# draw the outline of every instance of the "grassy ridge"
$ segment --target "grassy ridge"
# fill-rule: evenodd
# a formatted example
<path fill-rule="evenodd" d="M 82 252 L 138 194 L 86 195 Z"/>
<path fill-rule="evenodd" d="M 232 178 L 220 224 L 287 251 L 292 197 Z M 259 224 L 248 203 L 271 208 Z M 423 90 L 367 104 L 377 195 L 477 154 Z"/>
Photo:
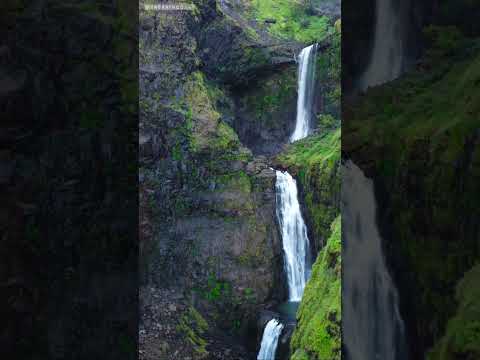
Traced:
<path fill-rule="evenodd" d="M 251 14 L 257 21 L 262 23 L 266 20 L 275 20 L 275 23 L 269 25 L 268 29 L 271 34 L 282 39 L 291 39 L 305 43 L 311 43 L 320 41 L 333 31 L 328 18 L 329 17 L 310 15 L 306 6 L 297 1 L 287 0 L 251 0 Z"/>

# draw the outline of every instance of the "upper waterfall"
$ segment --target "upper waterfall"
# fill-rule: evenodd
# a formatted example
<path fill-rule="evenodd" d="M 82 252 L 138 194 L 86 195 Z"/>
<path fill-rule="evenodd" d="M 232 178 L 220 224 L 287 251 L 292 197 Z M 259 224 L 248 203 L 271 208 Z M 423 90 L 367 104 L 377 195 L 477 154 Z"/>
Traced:
<path fill-rule="evenodd" d="M 350 360 L 404 360 L 408 358 L 406 348 L 406 339 L 403 321 L 400 315 L 398 294 L 386 266 L 382 250 L 382 241 L 376 223 L 376 204 L 373 184 L 353 162 L 348 161 L 343 168 L 342 205 L 342 227 L 343 261 L 348 265 L 343 268 L 342 295 L 343 321 L 342 326 L 345 351 L 345 359 Z"/>
<path fill-rule="evenodd" d="M 285 260 L 285 268 L 288 282 L 289 298 L 290 301 L 300 301 L 302 297 L 306 282 L 309 275 L 309 241 L 307 233 L 307 228 L 301 215 L 300 206 L 298 199 L 298 192 L 296 182 L 288 172 L 276 171 L 276 212 L 281 231 Z"/>
<path fill-rule="evenodd" d="M 394 0 L 376 0 L 376 15 L 374 33 L 374 44 L 369 64 L 360 81 L 360 87 L 364 90 L 369 87 L 379 85 L 392 80 L 400 76 L 403 68 L 404 48 L 404 39 L 399 11 L 395 7 Z"/>
<path fill-rule="evenodd" d="M 317 44 L 314 44 L 303 49 L 300 53 L 298 59 L 299 66 L 298 75 L 298 88 L 297 109 L 295 129 L 289 140 L 293 142 L 308 136 L 310 130 L 315 87 L 315 77 Z"/>
<path fill-rule="evenodd" d="M 261 343 L 260 350 L 257 357 L 257 360 L 275 360 L 275 355 L 278 342 L 281 332 L 284 326 L 277 319 L 273 318 L 267 324 L 264 330 Z"/>

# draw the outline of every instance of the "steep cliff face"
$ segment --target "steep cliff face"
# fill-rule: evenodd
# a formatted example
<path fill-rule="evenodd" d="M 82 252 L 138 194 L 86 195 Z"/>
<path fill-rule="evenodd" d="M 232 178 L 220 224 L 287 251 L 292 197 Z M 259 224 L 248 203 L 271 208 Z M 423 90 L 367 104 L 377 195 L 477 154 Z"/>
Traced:
<path fill-rule="evenodd" d="M 333 80 L 340 71 L 328 72 L 333 56 L 338 55 L 339 43 L 325 38 L 335 33 L 332 20 L 325 18 L 319 23 L 293 2 L 282 2 L 282 9 L 290 13 L 286 21 L 297 27 L 298 21 L 292 14 L 313 22 L 297 29 L 298 38 L 271 28 L 263 19 L 266 10 L 261 3 L 253 1 L 194 1 L 194 11 L 170 13 L 141 11 L 139 32 L 140 44 L 140 207 L 141 267 L 145 286 L 141 293 L 143 320 L 140 335 L 143 359 L 162 357 L 174 359 L 184 358 L 241 359 L 252 358 L 257 349 L 255 324 L 258 311 L 283 300 L 285 296 L 282 249 L 275 216 L 275 173 L 265 155 L 277 154 L 287 141 L 295 120 L 297 72 L 294 56 L 307 44 L 301 41 L 325 40 L 322 46 L 327 51 L 318 64 L 325 82 L 317 100 L 318 110 L 338 114 L 339 91 Z M 312 185 L 312 193 L 325 184 Z M 318 34 L 311 30 L 317 28 L 326 30 Z M 326 121 L 326 127 L 332 126 L 332 121 Z"/>
<path fill-rule="evenodd" d="M 143 232 L 142 257 L 145 280 L 160 287 L 172 286 L 188 296 L 184 300 L 209 315 L 206 321 L 226 330 L 244 332 L 258 305 L 270 301 L 276 296 L 281 296 L 283 290 L 273 291 L 281 282 L 281 247 L 274 220 L 274 172 L 268 168 L 265 158 L 253 158 L 251 151 L 242 145 L 230 124 L 234 105 L 226 89 L 204 74 L 195 31 L 209 31 L 210 23 L 202 23 L 203 19 L 193 13 L 181 13 L 176 16 L 144 13 L 142 15 L 140 32 L 141 50 L 141 123 L 140 127 L 141 165 L 140 176 Z M 198 343 L 188 345 L 190 327 L 183 326 L 178 332 L 184 333 L 186 347 L 192 347 L 191 352 L 194 356 L 204 357 L 210 349 Z"/>
<path fill-rule="evenodd" d="M 304 202 L 304 207 L 314 247 L 315 253 L 322 249 L 330 235 L 330 225 L 339 213 L 340 195 L 340 128 L 330 130 L 320 135 L 314 135 L 291 145 L 274 161 L 278 167 L 288 169 L 298 180 Z"/>
<path fill-rule="evenodd" d="M 298 324 L 294 331 L 290 346 L 291 359 L 296 360 L 340 359 L 341 335 L 340 327 L 341 319 L 340 297 L 341 291 L 341 262 L 340 199 L 340 128 L 323 129 L 322 134 L 314 135 L 291 145 L 281 154 L 276 158 L 276 166 L 286 169 L 297 177 L 302 195 L 304 212 L 310 231 L 309 237 L 313 242 L 314 252 L 318 254 L 297 315 Z"/>
<path fill-rule="evenodd" d="M 365 96 L 344 107 L 344 140 L 342 150 L 374 178 L 380 209 L 380 222 L 385 241 L 385 252 L 400 291 L 401 307 L 406 323 L 413 358 L 424 358 L 426 351 L 444 334 L 448 319 L 453 316 L 457 305 L 453 295 L 457 282 L 479 259 L 479 190 L 480 162 L 478 81 L 480 66 L 477 41 L 463 39 L 453 28 L 430 28 L 431 46 L 416 70 L 393 83 L 368 92 Z M 458 346 L 466 345 L 462 350 L 456 348 L 456 354 L 475 354 L 468 344 L 468 331 L 458 333 Z M 463 294 L 459 297 L 461 317 Z M 437 349 L 431 358 L 443 353 Z"/>

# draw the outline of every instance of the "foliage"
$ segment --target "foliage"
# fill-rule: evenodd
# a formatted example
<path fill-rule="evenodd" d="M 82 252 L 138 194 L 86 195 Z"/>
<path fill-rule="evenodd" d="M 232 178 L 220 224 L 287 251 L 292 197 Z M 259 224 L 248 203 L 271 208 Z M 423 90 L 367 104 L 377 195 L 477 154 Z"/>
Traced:
<path fill-rule="evenodd" d="M 291 172 L 295 173 L 302 186 L 305 195 L 304 199 L 307 210 L 307 216 L 311 219 L 316 246 L 318 247 L 322 246 L 330 234 L 330 224 L 338 213 L 339 209 L 338 201 L 340 192 L 340 175 L 339 171 L 340 155 L 340 141 L 341 131 L 339 127 L 323 134 L 313 135 L 292 144 L 277 159 L 283 167 L 288 167 Z"/>
<path fill-rule="evenodd" d="M 427 50 L 427 56 L 434 61 L 446 56 L 450 56 L 463 45 L 463 36 L 456 26 L 440 26 L 430 25 L 424 29 L 424 35 L 429 43 L 429 46 Z"/>
<path fill-rule="evenodd" d="M 428 355 L 428 360 L 469 359 L 480 358 L 480 284 L 478 280 L 480 277 L 480 265 L 477 265 L 466 274 L 457 286 L 456 295 L 458 306 L 456 313 L 448 322 L 445 334 L 430 352 Z"/>
<path fill-rule="evenodd" d="M 318 53 L 317 55 L 316 74 L 317 81 L 321 86 L 321 91 L 324 96 L 324 113 L 327 113 L 337 118 L 340 118 L 341 85 L 341 71 L 342 67 L 341 60 L 341 34 L 339 31 L 335 31 L 328 39 L 329 45 L 327 49 Z"/>
<path fill-rule="evenodd" d="M 310 15 L 307 7 L 298 2 L 289 0 L 252 0 L 253 15 L 257 21 L 264 22 L 271 19 L 276 20 L 274 24 L 269 25 L 268 30 L 273 35 L 285 39 L 291 39 L 306 43 L 319 42 L 332 32 L 331 26 L 327 17 Z"/>
<path fill-rule="evenodd" d="M 194 307 L 190 306 L 188 310 L 181 317 L 177 326 L 177 331 L 184 335 L 188 342 L 192 345 L 194 350 L 202 359 L 209 355 L 206 349 L 207 342 L 202 336 L 208 329 L 208 323 Z"/>
<path fill-rule="evenodd" d="M 286 151 L 279 156 L 279 161 L 286 166 L 307 166 L 327 162 L 330 164 L 334 163 L 339 160 L 340 138 L 341 130 L 338 128 L 333 131 L 324 134 L 314 135 L 289 145 Z"/>
<path fill-rule="evenodd" d="M 291 342 L 293 360 L 336 360 L 341 358 L 341 219 L 338 215 L 331 226 L 331 235 L 318 257 L 312 269 L 312 275 L 307 284 L 301 304 L 297 314 L 298 325 L 294 332 Z"/>
<path fill-rule="evenodd" d="M 288 102 L 296 98 L 297 80 L 297 69 L 292 67 L 281 72 L 274 74 L 264 81 L 262 81 L 252 93 L 247 95 L 246 100 L 248 108 L 253 109 L 257 118 L 268 125 L 272 122 L 275 122 L 275 114 L 282 111 Z"/>
<path fill-rule="evenodd" d="M 471 268 L 478 259 L 478 238 L 473 235 L 471 224 L 478 217 L 480 162 L 480 150 L 478 146 L 478 120 L 480 116 L 480 94 L 478 90 L 478 82 L 480 78 L 480 53 L 476 47 L 457 49 L 452 57 L 444 57 L 433 69 L 419 69 L 390 84 L 371 89 L 359 103 L 344 108 L 347 119 L 343 128 L 344 150 L 355 158 L 365 156 L 362 161 L 374 161 L 368 165 L 378 181 L 388 194 L 388 213 L 402 215 L 389 219 L 392 236 L 390 255 L 397 265 L 409 271 L 398 271 L 399 285 L 408 286 L 410 294 L 404 301 L 411 317 L 415 320 L 418 337 L 429 339 L 442 333 L 455 308 L 453 296 L 455 285 L 467 269 Z M 368 149 L 368 155 L 362 149 Z"/>

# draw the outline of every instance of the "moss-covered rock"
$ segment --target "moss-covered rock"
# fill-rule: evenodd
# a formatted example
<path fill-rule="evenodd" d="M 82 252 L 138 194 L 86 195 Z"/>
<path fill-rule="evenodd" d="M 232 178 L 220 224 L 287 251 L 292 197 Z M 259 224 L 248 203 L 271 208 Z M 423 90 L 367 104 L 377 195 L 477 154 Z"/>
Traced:
<path fill-rule="evenodd" d="M 319 16 L 312 13 L 310 7 L 306 4 L 294 1 L 286 0 L 251 0 L 251 17 L 260 23 L 266 24 L 265 26 L 271 34 L 279 38 L 284 39 L 296 40 L 303 43 L 311 43 L 321 41 L 328 33 L 331 24 L 330 18 L 326 16 Z"/>
<path fill-rule="evenodd" d="M 331 235 L 325 246 L 321 251 L 312 270 L 312 275 L 307 284 L 297 316 L 298 324 L 291 341 L 292 360 L 339 360 L 341 356 L 341 220 L 339 215 L 331 224 Z"/>
<path fill-rule="evenodd" d="M 401 309 L 406 321 L 412 352 L 420 358 L 444 332 L 447 322 L 455 310 L 454 291 L 457 281 L 479 260 L 478 235 L 480 188 L 480 134 L 479 130 L 480 104 L 478 81 L 480 74 L 480 57 L 477 44 L 471 43 L 449 54 L 422 60 L 417 70 L 392 83 L 371 90 L 363 97 L 344 107 L 343 152 L 357 163 L 367 174 L 375 179 L 381 229 L 384 236 L 386 254 L 400 292 Z"/>
<path fill-rule="evenodd" d="M 466 273 L 457 286 L 455 298 L 457 302 L 457 309 L 453 317 L 448 321 L 445 334 L 428 354 L 428 360 L 472 359 L 480 358 L 480 284 L 478 280 L 480 279 L 480 266 L 478 265 Z"/>
<path fill-rule="evenodd" d="M 140 49 L 141 87 L 140 157 L 141 223 L 147 239 L 142 246 L 141 259 L 145 281 L 162 288 L 173 287 L 192 298 L 196 308 L 213 327 L 209 330 L 245 335 L 249 321 L 253 319 L 260 305 L 281 298 L 283 290 L 276 287 L 281 281 L 281 243 L 276 229 L 275 216 L 275 172 L 269 169 L 265 158 L 254 159 L 250 150 L 243 146 L 231 125 L 234 105 L 229 89 L 216 77 L 208 77 L 207 67 L 197 61 L 203 53 L 198 47 L 202 31 L 210 31 L 214 25 L 219 33 L 228 22 L 213 10 L 213 19 L 205 20 L 208 3 L 198 7 L 202 12 L 197 16 L 187 13 L 172 18 L 142 14 L 140 37 L 143 45 Z M 210 345 L 202 342 L 210 338 L 192 330 L 185 319 L 176 330 L 185 334 L 182 341 L 193 343 L 200 357 Z M 230 35 L 242 38 L 241 31 Z M 174 359 L 175 354 L 170 354 L 168 358 Z"/>
<path fill-rule="evenodd" d="M 333 127 L 322 134 L 313 135 L 289 145 L 275 160 L 276 166 L 288 169 L 297 179 L 300 186 L 305 217 L 310 229 L 309 234 L 315 246 L 315 252 L 319 252 L 317 259 L 313 267 L 312 276 L 308 283 L 297 315 L 298 324 L 291 341 L 291 348 L 292 360 L 327 360 L 340 359 L 340 351 L 341 337 L 340 329 L 341 317 L 340 305 L 341 279 L 341 242 L 340 203 L 340 141 L 341 129 Z"/>
<path fill-rule="evenodd" d="M 307 220 L 317 253 L 323 247 L 330 234 L 330 225 L 339 212 L 340 196 L 340 140 L 341 130 L 337 128 L 321 135 L 313 135 L 292 144 L 282 153 L 278 156 L 275 162 L 279 167 L 286 168 L 298 179 L 303 197 Z"/>
<path fill-rule="evenodd" d="M 196 354 L 196 359 L 203 359 L 207 357 L 208 353 L 206 349 L 207 341 L 202 337 L 208 329 L 208 323 L 202 316 L 195 308 L 191 306 L 180 318 L 177 326 L 177 330 L 185 336 L 185 338 L 193 348 L 193 349 Z"/>

